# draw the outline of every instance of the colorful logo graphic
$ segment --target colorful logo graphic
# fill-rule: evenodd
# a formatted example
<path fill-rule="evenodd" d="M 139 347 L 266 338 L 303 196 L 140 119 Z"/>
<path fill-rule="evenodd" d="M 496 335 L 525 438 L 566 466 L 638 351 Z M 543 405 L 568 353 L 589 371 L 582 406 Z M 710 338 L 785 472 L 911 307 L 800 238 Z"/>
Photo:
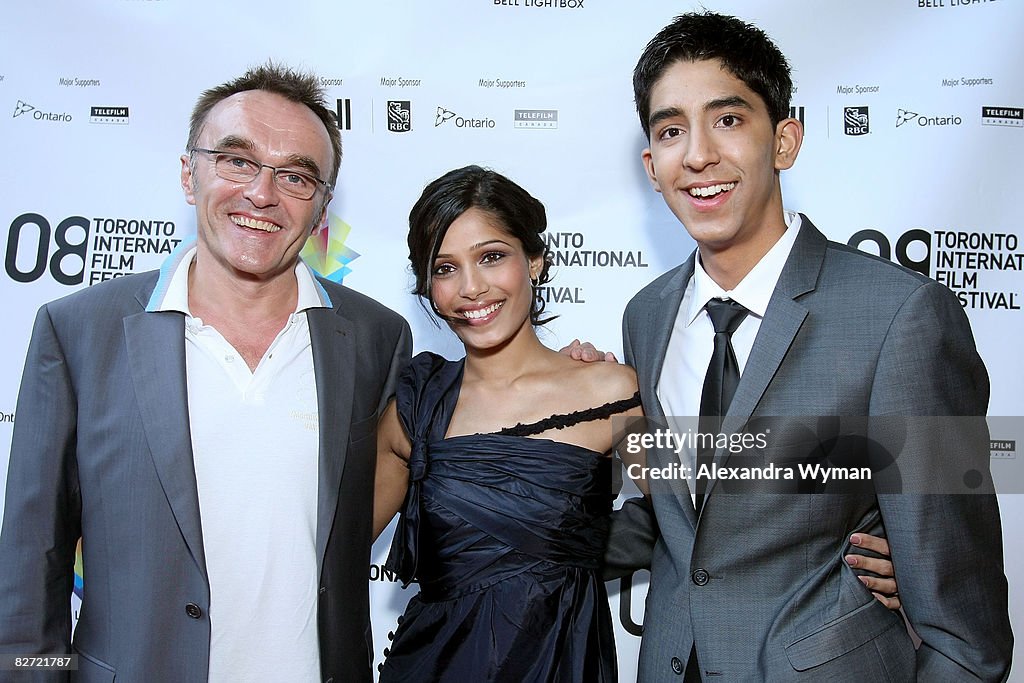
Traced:
<path fill-rule="evenodd" d="M 350 273 L 349 263 L 361 255 L 349 248 L 344 243 L 352 227 L 335 214 L 329 213 L 327 228 L 310 236 L 300 254 L 301 258 L 320 276 L 334 282 L 341 283 L 346 275 Z"/>
<path fill-rule="evenodd" d="M 81 600 L 83 596 L 83 576 L 82 539 L 80 538 L 77 545 L 74 566 L 74 578 L 73 593 Z"/>

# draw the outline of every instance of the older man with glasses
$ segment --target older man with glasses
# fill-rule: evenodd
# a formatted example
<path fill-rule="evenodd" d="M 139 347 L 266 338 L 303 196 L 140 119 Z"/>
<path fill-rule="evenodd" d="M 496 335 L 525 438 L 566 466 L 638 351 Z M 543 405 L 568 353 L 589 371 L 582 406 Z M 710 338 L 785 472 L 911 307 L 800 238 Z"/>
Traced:
<path fill-rule="evenodd" d="M 324 227 L 342 153 L 339 133 L 314 78 L 269 63 L 202 94 L 193 112 L 186 154 L 181 157 L 181 186 L 197 217 L 197 240 L 176 250 L 160 271 L 117 278 L 43 306 L 37 316 L 21 386 L 11 452 L 0 552 L 0 651 L 12 655 L 77 654 L 78 680 L 159 681 L 238 680 L 369 681 L 371 661 L 367 580 L 377 419 L 411 350 L 410 331 L 402 318 L 370 299 L 315 276 L 298 256 L 310 233 Z M 72 643 L 70 605 L 75 545 L 81 536 L 86 576 L 80 619 Z"/>

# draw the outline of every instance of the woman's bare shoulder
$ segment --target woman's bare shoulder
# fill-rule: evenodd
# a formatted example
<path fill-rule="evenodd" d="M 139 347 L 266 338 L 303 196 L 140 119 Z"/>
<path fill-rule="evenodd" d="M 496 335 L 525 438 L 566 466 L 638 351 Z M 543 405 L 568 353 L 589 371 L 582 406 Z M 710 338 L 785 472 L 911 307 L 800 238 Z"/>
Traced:
<path fill-rule="evenodd" d="M 587 363 L 570 359 L 572 365 L 566 366 L 564 373 L 566 386 L 571 387 L 574 392 L 578 391 L 589 398 L 588 404 L 598 405 L 631 398 L 638 390 L 636 373 L 631 367 L 617 363 L 601 361 Z"/>

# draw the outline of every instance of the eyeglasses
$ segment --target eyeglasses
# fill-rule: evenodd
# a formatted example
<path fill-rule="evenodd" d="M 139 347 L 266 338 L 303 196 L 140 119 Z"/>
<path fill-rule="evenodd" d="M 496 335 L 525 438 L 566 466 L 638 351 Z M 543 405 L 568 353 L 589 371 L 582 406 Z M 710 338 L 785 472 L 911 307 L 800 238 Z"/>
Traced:
<path fill-rule="evenodd" d="M 330 183 L 308 173 L 288 168 L 277 168 L 240 155 L 222 151 L 206 149 L 195 147 L 190 150 L 191 153 L 200 152 L 211 156 L 214 162 L 214 169 L 217 176 L 227 181 L 246 183 L 255 180 L 263 168 L 271 169 L 276 188 L 286 195 L 305 200 L 311 199 L 320 185 L 330 190 Z"/>

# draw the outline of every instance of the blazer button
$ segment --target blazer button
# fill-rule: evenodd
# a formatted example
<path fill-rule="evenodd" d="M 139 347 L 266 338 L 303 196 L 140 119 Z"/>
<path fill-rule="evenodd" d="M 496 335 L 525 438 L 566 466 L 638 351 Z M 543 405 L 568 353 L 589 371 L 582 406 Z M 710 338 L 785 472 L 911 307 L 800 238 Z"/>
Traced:
<path fill-rule="evenodd" d="M 691 576 L 692 582 L 698 586 L 704 586 L 710 581 L 710 575 L 705 569 L 701 568 L 694 571 Z"/>
<path fill-rule="evenodd" d="M 681 661 L 678 657 L 673 657 L 671 660 L 671 666 L 674 673 L 678 675 L 682 675 L 684 671 L 683 665 Z"/>
<path fill-rule="evenodd" d="M 202 616 L 202 609 L 196 604 L 191 602 L 186 604 L 185 609 L 186 614 L 191 618 L 196 619 L 200 619 Z"/>

